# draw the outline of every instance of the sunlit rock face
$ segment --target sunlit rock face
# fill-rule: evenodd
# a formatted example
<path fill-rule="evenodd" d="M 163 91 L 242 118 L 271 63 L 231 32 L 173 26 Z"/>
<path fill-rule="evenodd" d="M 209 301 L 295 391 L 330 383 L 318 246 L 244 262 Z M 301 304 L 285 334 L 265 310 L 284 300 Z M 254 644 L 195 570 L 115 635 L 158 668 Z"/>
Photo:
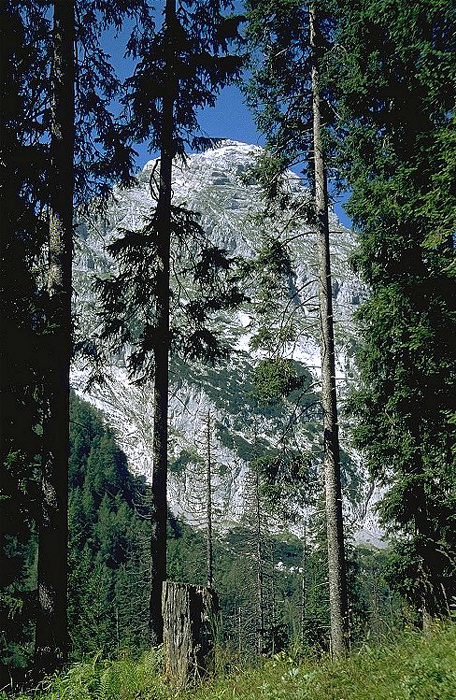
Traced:
<path fill-rule="evenodd" d="M 225 529 L 243 520 L 251 502 L 250 462 L 254 456 L 278 453 L 285 438 L 305 454 L 316 483 L 322 483 L 321 412 L 318 406 L 319 360 L 315 236 L 303 220 L 294 221 L 290 210 L 283 211 L 276 226 L 280 235 L 291 240 L 292 272 L 288 281 L 289 300 L 278 304 L 285 313 L 293 312 L 299 338 L 285 349 L 285 355 L 313 381 L 310 398 L 293 396 L 293 400 L 258 409 L 252 394 L 252 379 L 255 366 L 265 354 L 251 349 L 250 342 L 256 328 L 255 300 L 232 312 L 221 313 L 213 323 L 232 350 L 230 358 L 212 368 L 199 363 L 187 364 L 174 357 L 171 362 L 169 473 L 169 505 L 174 514 L 196 525 L 204 525 L 205 479 L 203 475 L 207 449 L 207 421 L 210 414 L 216 528 Z M 201 225 L 212 243 L 227 250 L 230 256 L 254 257 L 261 241 L 261 226 L 255 216 L 263 208 L 261 189 L 250 169 L 261 148 L 227 140 L 220 146 L 175 162 L 172 201 L 199 213 Z M 349 428 L 343 416 L 344 398 L 357 377 L 354 356 L 357 341 L 353 313 L 367 293 L 349 266 L 349 257 L 355 245 L 355 235 L 341 225 L 334 213 L 330 215 L 335 330 L 337 350 L 337 377 L 341 415 L 341 437 L 344 504 L 347 521 L 357 540 L 381 547 L 383 538 L 372 509 L 379 495 L 366 474 L 361 457 L 350 447 Z M 125 229 L 139 229 L 154 206 L 153 189 L 158 162 L 149 161 L 129 189 L 114 188 L 105 216 L 89 215 L 79 222 L 74 271 L 75 309 L 79 336 L 90 336 L 97 328 L 99 304 L 92 287 L 93 279 L 116 269 L 106 248 Z M 104 368 L 105 384 L 86 387 L 89 368 L 81 359 L 75 362 L 71 382 L 80 395 L 102 411 L 107 423 L 113 428 L 134 472 L 150 477 L 152 469 L 152 384 L 132 384 L 125 369 L 125 349 Z M 296 174 L 290 172 L 284 182 L 292 201 L 304 210 L 309 196 Z M 293 524 L 276 515 L 270 525 L 275 529 L 302 532 L 302 522 L 310 513 L 309 507 L 296 503 L 297 519 Z"/>

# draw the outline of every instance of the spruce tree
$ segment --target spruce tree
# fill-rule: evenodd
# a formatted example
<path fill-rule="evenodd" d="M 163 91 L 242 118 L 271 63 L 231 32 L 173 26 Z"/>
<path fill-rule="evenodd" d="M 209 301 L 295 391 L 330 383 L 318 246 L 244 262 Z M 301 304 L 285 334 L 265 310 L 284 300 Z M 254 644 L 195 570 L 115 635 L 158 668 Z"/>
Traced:
<path fill-rule="evenodd" d="M 40 341 L 43 324 L 43 291 L 35 272 L 42 262 L 41 254 L 46 235 L 45 226 L 36 203 L 42 194 L 43 182 L 40 176 L 44 168 L 46 149 L 36 136 L 40 129 L 41 105 L 46 84 L 47 45 L 47 24 L 43 14 L 35 13 L 33 27 L 34 46 L 29 45 L 28 15 L 17 2 L 1 2 L 0 7 L 1 106 L 2 110 L 0 149 L 1 203 L 2 217 L 0 243 L 0 287 L 1 309 L 0 334 L 0 380 L 1 386 L 0 425 L 0 578 L 1 582 L 0 611 L 3 632 L 0 638 L 0 682 L 2 686 L 9 682 L 9 673 L 14 675 L 29 662 L 32 644 L 31 630 L 35 599 L 36 578 L 34 574 L 38 491 L 41 444 L 39 429 L 41 418 L 42 355 Z"/>
<path fill-rule="evenodd" d="M 351 402 L 359 423 L 356 432 L 358 446 L 363 449 L 370 470 L 385 490 L 380 506 L 381 518 L 395 544 L 390 576 L 395 585 L 423 615 L 424 622 L 432 615 L 449 613 L 449 603 L 454 593 L 455 556 L 454 519 L 456 492 L 454 474 L 454 436 L 451 418 L 455 410 L 455 310 L 454 245 L 455 218 L 454 117 L 456 75 L 455 46 L 456 10 L 453 2 L 341 2 L 337 41 L 347 60 L 338 64 L 339 110 L 345 135 L 340 147 L 344 157 L 345 174 L 352 193 L 347 207 L 359 232 L 359 247 L 354 263 L 371 290 L 358 315 L 363 339 L 359 359 L 363 384 Z"/>
<path fill-rule="evenodd" d="M 312 58 L 311 78 L 312 88 L 313 155 L 315 182 L 315 210 L 317 221 L 319 292 L 319 303 L 321 330 L 321 344 L 322 404 L 324 416 L 324 451 L 326 520 L 328 555 L 328 570 L 331 618 L 331 631 L 332 649 L 335 654 L 340 654 L 346 645 L 348 612 L 340 470 L 340 460 L 335 365 L 334 333 L 329 236 L 328 199 L 325 163 L 323 145 L 321 116 L 322 108 L 319 59 L 324 46 L 318 25 L 316 3 L 309 5 L 309 23 Z"/>
<path fill-rule="evenodd" d="M 251 37 L 253 78 L 246 91 L 256 112 L 258 125 L 265 132 L 270 153 L 268 168 L 263 170 L 268 192 L 273 195 L 280 191 L 280 175 L 287 166 L 303 162 L 303 175 L 312 184 L 314 191 L 314 207 L 313 224 L 317 232 L 318 248 L 319 307 L 321 331 L 322 385 L 322 404 L 324 416 L 324 455 L 329 574 L 332 649 L 335 654 L 341 653 L 347 644 L 347 601 L 343 529 L 334 351 L 334 341 L 329 243 L 328 202 L 326 179 L 327 175 L 327 151 L 324 147 L 322 123 L 324 119 L 328 122 L 329 111 L 320 82 L 321 63 L 330 38 L 332 18 L 322 11 L 319 3 L 304 4 L 299 2 L 249 3 L 249 33 Z"/>
<path fill-rule="evenodd" d="M 130 358 L 132 375 L 153 378 L 154 390 L 153 462 L 151 518 L 151 568 L 150 631 L 152 644 L 161 644 L 163 633 L 161 602 L 162 584 L 166 577 L 167 460 L 168 432 L 168 366 L 171 341 L 170 324 L 170 256 L 172 237 L 178 237 L 179 246 L 197 245 L 205 237 L 193 213 L 171 203 L 173 158 L 184 153 L 185 146 L 196 147 L 209 142 L 198 137 L 197 108 L 215 104 L 216 94 L 237 72 L 240 61 L 227 53 L 230 40 L 236 36 L 238 21 L 225 18 L 222 13 L 230 2 L 182 2 L 177 9 L 174 0 L 165 2 L 163 26 L 156 36 L 131 46 L 140 60 L 134 75 L 130 80 L 127 100 L 133 115 L 130 127 L 132 137 L 139 140 L 150 139 L 150 147 L 160 150 L 158 182 L 153 171 L 151 177 L 151 192 L 156 201 L 155 211 L 141 233 L 127 231 L 125 236 L 109 248 L 120 263 L 122 272 L 117 279 L 100 282 L 104 300 L 106 323 L 104 337 L 122 343 L 133 338 L 136 332 L 122 318 L 131 303 L 140 326 Z M 206 296 L 205 301 L 195 298 L 187 307 L 185 313 L 192 323 L 192 332 L 186 336 L 182 328 L 173 337 L 176 346 L 181 341 L 181 352 L 187 356 L 212 355 L 216 352 L 215 339 L 204 326 L 205 306 L 212 311 L 228 306 L 233 300 L 219 291 Z M 201 249 L 191 273 L 200 284 L 215 283 L 218 270 L 225 276 L 228 262 L 222 251 L 205 243 Z M 145 246 L 147 240 L 151 244 L 148 251 Z"/>
<path fill-rule="evenodd" d="M 164 78 L 167 89 L 163 95 L 162 120 L 160 139 L 160 165 L 158 195 L 156 213 L 156 253 L 157 257 L 156 298 L 156 315 L 154 347 L 154 387 L 153 464 L 151 516 L 150 603 L 149 622 L 152 645 L 161 644 L 163 637 L 163 627 L 161 607 L 162 585 L 166 577 L 166 530 L 167 508 L 167 460 L 168 438 L 168 399 L 169 381 L 168 377 L 170 305 L 170 269 L 172 161 L 175 154 L 174 141 L 174 113 L 177 90 L 176 61 L 174 43 L 177 30 L 176 5 L 175 0 L 167 0 L 165 9 L 163 36 Z"/>
<path fill-rule="evenodd" d="M 6 237 L 2 243 L 2 297 L 7 302 L 8 332 L 2 339 L 2 374 L 8 375 L 8 390 L 2 403 L 2 433 L 6 438 L 2 445 L 2 458 L 8 478 L 6 485 L 7 499 L 26 488 L 32 504 L 39 500 L 33 490 L 40 467 L 42 474 L 42 517 L 28 509 L 19 510 L 16 521 L 5 526 L 13 538 L 34 529 L 36 520 L 40 520 L 40 610 L 37 633 L 37 667 L 50 669 L 59 654 L 49 646 L 65 648 L 65 596 L 66 466 L 68 450 L 68 375 L 71 350 L 71 271 L 73 190 L 78 201 L 105 190 L 99 178 L 108 179 L 121 173 L 126 178 L 131 159 L 131 148 L 125 145 L 107 107 L 119 86 L 102 52 L 93 63 L 86 59 L 97 49 L 101 31 L 113 23 L 119 28 L 125 11 L 119 4 L 78 1 L 76 25 L 73 3 L 25 1 L 20 3 L 1 2 L 3 38 L 2 45 L 3 90 L 2 159 L 7 207 Z M 74 119 L 74 38 L 83 45 L 77 67 L 77 120 Z M 138 1 L 126 11 L 131 14 L 140 8 L 145 27 L 148 20 L 147 3 Z M 27 407 L 27 411 L 20 411 L 25 429 L 20 432 L 15 406 Z M 50 31 L 50 8 L 54 9 L 55 32 Z M 28 454 L 27 477 L 17 466 L 23 463 Z M 49 235 L 45 236 L 46 212 L 49 219 Z M 45 262 L 45 251 L 49 252 L 49 261 Z M 88 153 L 93 161 L 88 166 Z M 75 131 L 75 158 L 73 153 Z"/>
<path fill-rule="evenodd" d="M 49 188 L 49 264 L 47 284 L 49 297 L 47 320 L 49 331 L 46 344 L 48 362 L 44 387 L 43 453 L 41 484 L 41 517 L 39 523 L 38 578 L 38 609 L 35 646 L 35 667 L 40 672 L 50 672 L 65 660 L 68 650 L 67 613 L 67 514 L 69 427 L 69 377 L 71 354 L 71 303 L 73 203 L 74 103 L 74 3 L 70 0 L 57 0 L 54 4 L 53 48 L 51 110 L 51 130 Z"/>
<path fill-rule="evenodd" d="M 128 469 L 126 457 L 116 445 L 114 435 L 103 423 L 99 413 L 72 394 L 70 404 L 69 514 L 69 627 L 72 639 L 72 658 L 80 660 L 88 653 L 102 652 L 104 657 L 114 658 L 122 649 L 138 651 L 147 647 L 148 567 L 148 523 L 145 517 L 146 486 L 142 478 L 133 476 Z"/>

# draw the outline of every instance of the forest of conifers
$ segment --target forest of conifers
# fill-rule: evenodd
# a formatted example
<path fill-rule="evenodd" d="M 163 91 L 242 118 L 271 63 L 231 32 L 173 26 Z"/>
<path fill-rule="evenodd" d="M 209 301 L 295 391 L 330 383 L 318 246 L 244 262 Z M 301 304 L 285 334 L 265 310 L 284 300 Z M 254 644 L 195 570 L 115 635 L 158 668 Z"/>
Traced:
<path fill-rule="evenodd" d="M 456 230 L 456 6 L 453 0 L 245 0 L 165 0 L 1 0 L 1 36 L 1 487 L 0 689 L 39 682 L 45 676 L 98 653 L 105 659 L 132 657 L 163 643 L 162 587 L 165 580 L 215 586 L 223 612 L 216 644 L 239 657 L 269 656 L 296 645 L 337 659 L 367 639 L 379 641 L 407 625 L 429 628 L 435 619 L 451 617 L 456 595 L 456 268 L 454 251 Z M 292 390 L 297 380 L 286 357 L 296 329 L 285 327 L 270 354 L 266 338 L 275 291 L 286 283 L 288 250 L 272 229 L 258 258 L 241 263 L 205 239 L 197 214 L 172 201 L 175 157 L 215 144 L 198 127 L 200 111 L 213 107 L 224 87 L 234 84 L 242 91 L 266 145 L 254 171 L 262 187 L 265 223 L 291 204 L 282 183 L 289 167 L 297 171 L 312 195 L 295 215 L 316 231 L 318 246 L 318 302 L 321 333 L 321 382 L 316 391 L 321 409 L 322 485 L 307 539 L 255 536 L 255 519 L 223 533 L 178 522 L 167 506 L 169 361 L 217 363 L 229 350 L 210 324 L 217 313 L 234 311 L 246 298 L 254 275 L 260 280 L 257 348 L 260 400 L 273 403 Z M 380 552 L 354 546 L 343 520 L 328 215 L 334 194 L 344 193 L 358 244 L 350 263 L 369 291 L 358 310 L 357 384 L 346 401 L 353 441 L 370 476 L 382 491 L 377 513 L 389 547 Z M 72 300 L 72 260 L 77 216 L 102 216 L 112 185 L 131 186 L 135 170 L 135 148 L 141 143 L 159 160 L 150 182 L 155 205 L 142 229 L 127 231 L 109 247 L 118 272 L 95 283 L 100 322 L 97 338 L 82 338 Z M 149 382 L 153 392 L 153 472 L 151 482 L 132 475 L 114 434 L 95 411 L 70 392 L 70 365 L 78 357 L 92 364 L 94 382 L 99 381 L 105 359 L 125 348 L 131 382 Z M 172 241 L 191 240 L 196 252 L 192 266 L 187 265 L 193 296 L 174 319 Z M 133 70 L 121 80 L 105 46 L 114 35 Z M 257 454 L 257 511 L 270 463 Z"/>

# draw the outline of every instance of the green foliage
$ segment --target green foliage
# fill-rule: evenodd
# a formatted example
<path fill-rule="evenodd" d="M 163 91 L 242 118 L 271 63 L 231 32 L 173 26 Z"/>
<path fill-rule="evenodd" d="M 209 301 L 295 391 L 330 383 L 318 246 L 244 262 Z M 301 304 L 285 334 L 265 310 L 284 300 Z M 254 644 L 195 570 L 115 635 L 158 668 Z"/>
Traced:
<path fill-rule="evenodd" d="M 180 453 L 178 458 L 173 461 L 169 463 L 169 471 L 178 475 L 182 475 L 184 473 L 187 466 L 193 464 L 202 464 L 202 459 L 195 448 L 191 449 L 183 449 Z"/>
<path fill-rule="evenodd" d="M 52 346 L 54 326 L 49 317 L 50 304 L 46 287 L 47 266 L 48 205 L 52 184 L 50 176 L 51 111 L 52 91 L 49 69 L 53 63 L 52 2 L 4 0 L 1 4 L 1 93 L 2 115 L 0 164 L 2 187 L 2 232 L 0 244 L 0 291 L 2 314 L 0 329 L 0 370 L 2 386 L 1 427 L 1 493 L 0 571 L 2 578 L 1 614 L 4 621 L 0 638 L 0 655 L 9 668 L 26 665 L 33 642 L 33 619 L 36 613 L 35 574 L 36 525 L 40 502 L 39 490 L 42 444 L 43 398 L 53 354 Z M 131 3 L 77 0 L 76 53 L 77 70 L 76 99 L 75 200 L 82 201 L 107 191 L 107 184 L 119 179 L 128 180 L 133 150 L 122 139 L 109 105 L 121 88 L 106 55 L 100 48 L 100 36 L 109 27 L 120 27 L 125 16 L 141 16 L 141 26 L 151 28 L 148 3 L 138 0 Z"/>
<path fill-rule="evenodd" d="M 267 136 L 267 146 L 271 154 L 262 168 L 267 187 L 273 196 L 277 193 L 280 174 L 285 168 L 302 161 L 307 161 L 307 155 L 311 147 L 311 111 L 309 31 L 307 6 L 299 2 L 286 0 L 272 3 L 266 0 L 261 2 L 247 2 L 249 61 L 252 77 L 245 89 L 249 105 L 253 108 L 259 130 Z"/>
<path fill-rule="evenodd" d="M 275 418 L 277 425 L 277 443 L 273 446 L 267 444 L 263 446 L 262 442 L 255 434 L 253 440 L 253 452 L 250 459 L 250 469 L 259 476 L 259 495 L 267 512 L 274 517 L 279 516 L 285 520 L 299 518 L 298 509 L 313 503 L 317 486 L 314 460 L 310 450 L 301 446 L 302 438 L 298 438 L 301 421 L 312 421 L 312 416 L 307 413 L 315 402 L 315 394 L 309 389 L 312 385 L 312 378 L 309 372 L 298 362 L 281 357 L 259 360 L 253 374 L 253 395 L 256 413 L 260 416 Z"/>
<path fill-rule="evenodd" d="M 166 37 L 169 30 L 172 43 L 172 65 L 166 65 L 167 71 L 172 71 L 178 82 L 178 100 L 174 111 L 173 144 L 176 153 L 184 153 L 185 147 L 200 149 L 212 141 L 201 136 L 198 121 L 198 109 L 214 105 L 220 89 L 229 84 L 238 75 L 242 62 L 242 57 L 230 54 L 230 48 L 239 37 L 238 30 L 241 17 L 224 13 L 234 5 L 230 0 L 217 0 L 209 5 L 201 0 L 185 0 L 179 4 L 177 12 L 167 17 L 168 26 L 164 25 L 151 36 L 130 42 L 130 49 L 133 57 L 139 59 L 134 75 L 127 80 L 128 91 L 126 101 L 133 115 L 129 127 L 129 133 L 137 142 L 149 139 L 150 151 L 159 150 L 162 124 L 162 100 L 169 87 L 164 67 L 170 58 Z"/>
<path fill-rule="evenodd" d="M 320 654 L 328 650 L 329 624 L 327 569 L 327 546 L 323 519 L 320 514 L 307 528 L 305 558 L 302 543 L 295 536 L 269 535 L 263 523 L 262 535 L 265 636 L 264 642 L 269 652 L 295 644 Z M 252 522 L 247 522 L 214 539 L 214 584 L 218 594 L 222 612 L 221 643 L 234 653 L 241 653 L 243 658 L 254 658 L 256 653 L 258 616 L 257 605 L 257 539 Z M 390 559 L 387 553 L 352 546 L 347 548 L 348 578 L 351 605 L 350 622 L 352 644 L 357 646 L 367 639 L 373 642 L 386 640 L 392 631 L 402 629 L 404 601 L 392 592 L 386 580 Z M 168 533 L 168 573 L 170 580 L 206 585 L 205 538 L 203 533 L 171 518 Z M 303 576 L 305 597 L 303 602 Z"/>
<path fill-rule="evenodd" d="M 172 291 L 170 299 L 170 345 L 172 353 L 186 360 L 204 359 L 210 362 L 227 354 L 227 349 L 220 335 L 216 333 L 214 320 L 221 311 L 235 307 L 243 298 L 236 285 L 232 272 L 235 260 L 228 257 L 225 250 L 212 246 L 199 222 L 199 215 L 180 206 L 171 206 L 171 221 Z M 123 236 L 110 245 L 110 252 L 118 263 L 118 272 L 96 280 L 95 287 L 101 298 L 103 310 L 100 315 L 104 326 L 100 338 L 104 354 L 116 351 L 126 345 L 132 349 L 127 356 L 127 365 L 132 377 L 153 376 L 153 355 L 155 344 L 158 340 L 156 329 L 160 290 L 157 285 L 158 266 L 157 247 L 160 214 L 156 208 L 142 229 L 135 231 L 123 231 Z"/>
<path fill-rule="evenodd" d="M 364 386 L 352 398 L 352 410 L 359 422 L 355 432 L 358 447 L 364 450 L 371 472 L 387 489 L 380 508 L 381 519 L 397 543 L 390 578 L 417 608 L 444 615 L 454 591 L 456 565 L 453 520 L 456 495 L 452 428 L 448 419 L 455 411 L 456 345 L 456 290 L 454 276 L 455 174 L 451 144 L 454 138 L 454 112 L 456 66 L 454 38 L 455 10 L 453 2 L 418 2 L 404 6 L 394 2 L 340 3 L 341 13 L 337 39 L 345 48 L 347 60 L 339 66 L 339 109 L 345 130 L 342 151 L 347 181 L 352 191 L 348 207 L 360 234 L 360 245 L 353 264 L 371 288 L 370 299 L 362 305 L 358 316 L 363 340 L 358 360 Z"/>
<path fill-rule="evenodd" d="M 248 24 L 247 31 L 251 77 L 244 87 L 248 103 L 252 109 L 259 131 L 265 135 L 267 154 L 259 164 L 259 177 L 267 199 L 286 202 L 287 198 L 281 183 L 281 177 L 286 168 L 299 165 L 304 180 L 311 185 L 314 181 L 313 162 L 312 100 L 311 77 L 312 60 L 317 60 L 321 84 L 321 108 L 325 156 L 325 166 L 332 179 L 339 181 L 338 167 L 334 162 L 337 124 L 337 111 L 334 104 L 334 87 L 328 77 L 328 67 L 334 55 L 339 55 L 337 49 L 331 50 L 333 46 L 335 22 L 335 2 L 312 2 L 317 14 L 318 52 L 312 57 L 310 42 L 309 5 L 298 0 L 278 0 L 272 3 L 268 0 L 246 2 Z M 308 223 L 315 222 L 314 206 L 301 207 L 300 217 Z"/>
<path fill-rule="evenodd" d="M 351 700 L 453 700 L 456 693 L 456 675 L 454 668 L 455 624 L 435 627 L 428 636 L 407 629 L 403 634 L 390 637 L 387 643 L 367 645 L 342 659 L 334 660 L 325 656 L 317 659 L 310 653 L 301 654 L 295 650 L 290 653 L 282 652 L 255 665 L 248 665 L 233 657 L 224 672 L 210 677 L 196 687 L 190 687 L 181 691 L 182 700 L 217 700 L 228 697 L 241 700 L 325 700 L 329 698 Z M 140 697 L 149 700 L 170 700 L 175 697 L 176 689 L 162 676 L 160 651 L 145 654 L 141 661 L 134 663 L 127 659 L 113 662 L 105 662 L 96 657 L 91 663 L 72 666 L 66 675 L 50 679 L 43 694 L 25 693 L 14 696 L 16 700 L 130 700 Z M 0 690 L 0 700 L 6 700 L 10 696 Z"/>
<path fill-rule="evenodd" d="M 254 290 L 254 300 L 251 301 L 255 331 L 250 341 L 250 347 L 254 350 L 259 350 L 272 358 L 282 355 L 289 344 L 295 342 L 299 333 L 299 316 L 296 312 L 300 307 L 299 293 L 295 287 L 294 261 L 291 247 L 286 240 L 282 240 L 277 230 L 279 225 L 274 216 L 280 213 L 275 210 L 258 215 L 256 222 L 260 230 L 260 241 L 254 258 L 244 264 L 244 275 L 248 281 L 250 288 Z M 267 206 L 272 209 L 272 203 Z"/>
<path fill-rule="evenodd" d="M 39 695 L 34 696 L 49 700 L 128 700 L 142 696 L 146 691 L 151 698 L 154 692 L 161 693 L 153 697 L 164 697 L 166 685 L 162 676 L 162 654 L 161 649 L 155 649 L 145 654 L 139 662 L 129 658 L 111 662 L 102 658 L 98 651 L 89 661 L 72 664 L 65 673 L 58 673 L 46 679 L 42 684 Z M 20 695 L 16 700 L 29 698 L 29 695 Z"/>
<path fill-rule="evenodd" d="M 206 562 L 206 544 L 204 535 L 197 530 L 169 516 L 168 522 L 167 555 L 167 568 L 168 578 L 171 580 L 202 585 L 206 585 L 207 581 Z"/>
<path fill-rule="evenodd" d="M 116 446 L 112 432 L 107 429 L 96 412 L 73 395 L 71 403 L 69 490 L 69 588 L 69 623 L 73 645 L 73 658 L 80 659 L 99 650 L 105 657 L 116 655 L 122 647 L 143 649 L 147 639 L 147 596 L 148 592 L 147 559 L 148 525 L 142 516 L 146 510 L 146 489 L 144 480 L 134 477 L 128 469 L 125 456 Z"/>
<path fill-rule="evenodd" d="M 264 404 L 275 403 L 288 396 L 295 390 L 300 388 L 304 385 L 305 376 L 297 374 L 297 365 L 291 361 L 284 358 L 278 358 L 276 359 L 266 359 L 259 361 L 255 370 L 253 379 L 254 389 L 257 397 L 260 404 Z"/>
<path fill-rule="evenodd" d="M 201 148 L 212 141 L 199 135 L 198 109 L 215 104 L 217 93 L 238 75 L 242 60 L 228 51 L 237 37 L 240 18 L 225 16 L 224 12 L 233 6 L 229 0 L 219 0 L 210 3 L 185 1 L 178 3 L 166 2 L 162 27 L 145 38 L 137 36 L 129 42 L 131 56 L 138 60 L 133 76 L 127 80 L 126 103 L 130 117 L 126 133 L 138 142 L 148 141 L 151 149 L 161 151 L 162 164 L 167 160 L 168 176 L 151 171 L 150 190 L 154 205 L 150 216 L 137 231 L 122 230 L 122 237 L 110 245 L 109 250 L 117 263 L 117 273 L 97 281 L 96 286 L 102 301 L 102 344 L 107 354 L 127 345 L 131 348 L 126 361 L 131 375 L 138 381 L 154 373 L 155 350 L 164 344 L 182 357 L 191 360 L 201 357 L 212 362 L 228 350 L 207 321 L 221 310 L 235 306 L 243 299 L 230 275 L 231 261 L 225 251 L 209 242 L 199 220 L 199 214 L 188 209 L 185 204 L 177 205 L 170 200 L 172 159 L 179 154 L 185 158 L 185 147 Z M 171 331 L 163 337 L 163 321 L 166 316 L 166 329 L 171 319 Z M 169 291 L 169 272 L 171 268 L 173 280 Z"/>
<path fill-rule="evenodd" d="M 20 3 L 3 2 L 1 6 L 0 53 L 2 78 L 0 99 L 2 106 L 0 173 L 2 184 L 2 204 L 0 250 L 0 369 L 1 383 L 0 478 L 0 617 L 2 621 L 0 637 L 0 657 L 7 667 L 25 667 L 30 651 L 35 582 L 32 572 L 35 562 L 35 536 L 39 505 L 38 501 L 41 458 L 42 383 L 45 372 L 44 321 L 45 298 L 42 281 L 37 274 L 40 265 L 46 227 L 35 202 L 43 201 L 42 171 L 46 162 L 46 147 L 35 135 L 43 130 L 36 104 L 41 101 L 46 83 L 47 40 L 47 24 L 42 11 L 28 2 L 28 16 Z M 0 686 L 9 679 L 0 667 Z"/>
<path fill-rule="evenodd" d="M 148 586 L 147 566 L 148 556 L 148 526 L 143 516 L 147 505 L 147 494 L 144 480 L 135 477 L 128 471 L 125 455 L 117 448 L 112 432 L 106 428 L 95 410 L 72 394 L 71 405 L 69 478 L 69 591 L 68 612 L 73 658 L 80 659 L 99 651 L 106 656 L 115 656 L 124 648 L 142 650 L 148 637 L 146 621 Z M 36 560 L 37 538 L 34 525 L 24 518 L 21 529 L 17 526 L 14 534 L 4 536 L 4 553 L 6 565 L 2 568 L 3 586 L 0 601 L 2 615 L 1 658 L 3 666 L 14 674 L 30 665 L 34 635 L 33 624 L 36 605 Z M 29 498 L 34 493 L 25 477 L 22 484 Z"/>

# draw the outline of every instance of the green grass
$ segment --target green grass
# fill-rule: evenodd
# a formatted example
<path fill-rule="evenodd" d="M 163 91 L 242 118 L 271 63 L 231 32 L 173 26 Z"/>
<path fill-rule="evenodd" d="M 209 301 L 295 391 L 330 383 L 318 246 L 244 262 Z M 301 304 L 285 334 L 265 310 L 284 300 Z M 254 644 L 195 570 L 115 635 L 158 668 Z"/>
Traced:
<path fill-rule="evenodd" d="M 367 646 L 336 662 L 327 658 L 317 659 L 283 653 L 261 663 L 255 668 L 245 668 L 232 662 L 229 671 L 217 674 L 201 683 L 178 693 L 162 676 L 160 652 L 154 651 L 144 656 L 140 663 L 126 659 L 115 662 L 105 662 L 97 658 L 86 664 L 76 664 L 62 677 L 54 677 L 48 681 L 47 690 L 40 700 L 171 700 L 178 697 L 184 700 L 442 700 L 456 700 L 456 624 L 437 625 L 427 636 L 409 629 L 395 640 L 383 645 Z M 16 696 L 16 700 L 36 700 L 37 694 Z"/>

